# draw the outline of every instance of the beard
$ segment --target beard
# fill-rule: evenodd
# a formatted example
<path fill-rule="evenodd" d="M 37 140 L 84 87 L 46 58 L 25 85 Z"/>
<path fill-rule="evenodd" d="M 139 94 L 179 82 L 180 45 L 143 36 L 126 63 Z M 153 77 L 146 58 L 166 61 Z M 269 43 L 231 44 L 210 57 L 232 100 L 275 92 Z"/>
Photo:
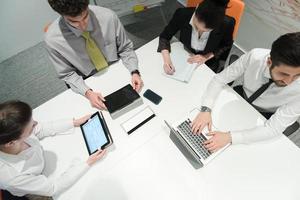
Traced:
<path fill-rule="evenodd" d="M 280 87 L 284 87 L 288 85 L 286 84 L 282 81 L 278 80 L 274 80 L 273 78 L 273 80 L 276 86 Z"/>
<path fill-rule="evenodd" d="M 287 84 L 280 80 L 277 80 L 273 77 L 272 68 L 270 70 L 270 74 L 271 78 L 277 87 L 283 87 L 287 86 Z"/>

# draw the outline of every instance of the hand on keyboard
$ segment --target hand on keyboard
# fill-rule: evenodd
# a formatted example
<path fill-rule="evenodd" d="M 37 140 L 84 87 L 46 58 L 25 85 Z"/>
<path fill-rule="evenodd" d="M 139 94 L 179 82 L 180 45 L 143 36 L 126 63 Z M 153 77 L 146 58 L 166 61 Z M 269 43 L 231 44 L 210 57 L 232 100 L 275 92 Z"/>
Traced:
<path fill-rule="evenodd" d="M 200 112 L 197 116 L 193 121 L 191 125 L 192 127 L 192 131 L 194 134 L 198 134 L 202 132 L 203 129 L 207 126 L 208 126 L 208 130 L 211 131 L 212 125 L 211 113 L 209 112 Z"/>
<path fill-rule="evenodd" d="M 228 144 L 232 141 L 230 132 L 224 132 L 214 131 L 207 134 L 209 136 L 211 136 L 211 138 L 204 142 L 205 146 L 205 148 L 212 152 L 214 152 L 222 148 Z"/>

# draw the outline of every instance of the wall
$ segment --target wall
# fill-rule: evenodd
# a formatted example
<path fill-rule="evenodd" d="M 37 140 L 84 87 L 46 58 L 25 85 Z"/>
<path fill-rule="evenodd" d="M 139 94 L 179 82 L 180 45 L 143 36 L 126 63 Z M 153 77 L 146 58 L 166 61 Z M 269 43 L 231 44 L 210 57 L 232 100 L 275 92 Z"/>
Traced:
<path fill-rule="evenodd" d="M 0 13 L 0 62 L 24 50 L 37 44 L 43 40 L 43 29 L 46 24 L 54 20 L 58 15 L 52 10 L 48 4 L 47 0 L 1 0 Z"/>
<path fill-rule="evenodd" d="M 257 47 L 266 48 L 270 48 L 273 41 L 277 39 L 281 35 L 288 32 L 295 32 L 300 30 L 300 3 L 296 0 L 244 0 L 246 6 L 245 9 L 244 15 L 241 22 L 237 38 L 235 42 L 243 49 L 247 51 L 253 48 Z"/>

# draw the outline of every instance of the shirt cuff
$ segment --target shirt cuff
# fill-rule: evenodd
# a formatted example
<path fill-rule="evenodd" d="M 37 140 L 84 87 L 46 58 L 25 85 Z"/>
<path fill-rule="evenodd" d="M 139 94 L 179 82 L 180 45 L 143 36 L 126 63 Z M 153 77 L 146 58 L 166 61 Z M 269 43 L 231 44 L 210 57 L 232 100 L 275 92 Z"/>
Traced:
<path fill-rule="evenodd" d="M 242 132 L 238 131 L 231 131 L 230 134 L 231 134 L 232 144 L 240 144 L 244 143 L 244 140 Z"/>
<path fill-rule="evenodd" d="M 91 88 L 84 84 L 84 86 L 83 84 L 81 88 L 79 88 L 79 93 L 84 96 L 85 96 L 86 92 L 91 89 Z"/>
<path fill-rule="evenodd" d="M 51 135 L 53 136 L 57 134 L 64 133 L 74 128 L 73 119 L 65 119 L 61 120 L 52 122 L 53 126 L 53 130 L 54 130 Z"/>

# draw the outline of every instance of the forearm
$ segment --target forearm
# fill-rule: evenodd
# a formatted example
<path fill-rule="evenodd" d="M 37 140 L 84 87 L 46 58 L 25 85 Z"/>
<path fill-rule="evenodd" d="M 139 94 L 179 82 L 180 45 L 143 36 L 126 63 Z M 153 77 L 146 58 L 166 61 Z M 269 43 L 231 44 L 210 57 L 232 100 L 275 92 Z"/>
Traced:
<path fill-rule="evenodd" d="M 49 136 L 53 136 L 60 133 L 64 133 L 69 130 L 73 128 L 74 128 L 74 126 L 73 119 L 67 119 L 63 120 L 60 120 L 48 122 L 39 122 L 38 124 L 33 131 L 36 136 L 40 139 L 42 139 Z"/>
<path fill-rule="evenodd" d="M 159 43 L 158 47 L 157 52 L 161 52 L 161 54 L 164 50 L 165 51 L 171 52 L 171 49 L 170 40 L 162 37 L 161 35 L 159 38 Z"/>
<path fill-rule="evenodd" d="M 248 144 L 260 141 L 263 141 L 275 138 L 281 136 L 279 135 L 283 135 L 279 132 L 278 132 L 267 126 L 260 126 L 250 129 L 238 131 L 231 131 L 232 143 L 233 144 Z"/>
<path fill-rule="evenodd" d="M 212 109 L 214 105 L 215 101 L 220 93 L 223 89 L 225 87 L 225 83 L 221 81 L 217 74 L 216 74 L 212 80 L 211 80 L 206 89 L 202 98 L 202 106 L 205 106 Z"/>
<path fill-rule="evenodd" d="M 170 54 L 169 50 L 165 49 L 161 51 L 161 52 L 163 59 L 164 63 L 166 63 L 170 61 L 171 60 L 170 55 Z"/>
<path fill-rule="evenodd" d="M 66 76 L 62 78 L 70 87 L 75 93 L 78 93 L 84 96 L 85 96 L 86 92 L 90 89 L 90 87 L 86 85 L 86 84 L 82 77 L 76 74 L 71 74 L 70 76 Z"/>

